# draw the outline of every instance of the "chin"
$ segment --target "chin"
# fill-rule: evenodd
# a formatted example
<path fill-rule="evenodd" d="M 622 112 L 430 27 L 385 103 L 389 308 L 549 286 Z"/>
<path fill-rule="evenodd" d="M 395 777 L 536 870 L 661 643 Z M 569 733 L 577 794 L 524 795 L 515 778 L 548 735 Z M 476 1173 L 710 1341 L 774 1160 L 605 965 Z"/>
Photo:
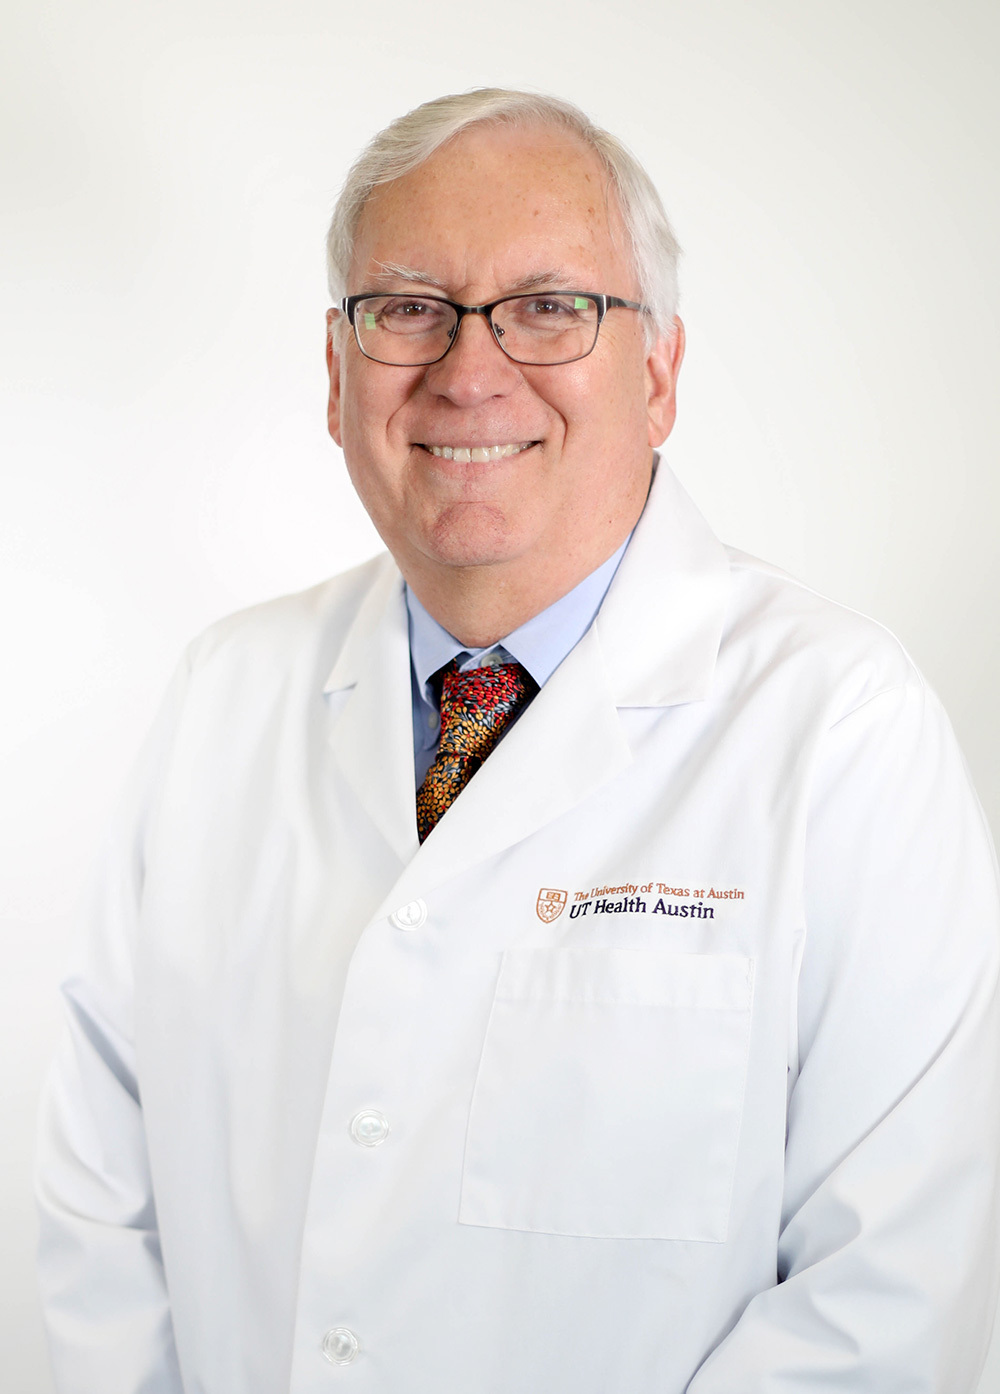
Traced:
<path fill-rule="evenodd" d="M 493 506 L 478 504 L 462 504 L 448 509 L 439 517 L 429 538 L 426 553 L 432 559 L 446 566 L 489 566 L 510 560 L 522 550 L 524 541 L 503 511 Z"/>

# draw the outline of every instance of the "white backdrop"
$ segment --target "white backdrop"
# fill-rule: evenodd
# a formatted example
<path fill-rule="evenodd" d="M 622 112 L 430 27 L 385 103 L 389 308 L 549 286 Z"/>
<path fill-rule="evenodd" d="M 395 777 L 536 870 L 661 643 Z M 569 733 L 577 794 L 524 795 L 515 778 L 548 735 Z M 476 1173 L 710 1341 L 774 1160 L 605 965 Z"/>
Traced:
<path fill-rule="evenodd" d="M 373 130 L 422 99 L 479 84 L 529 85 L 574 99 L 635 148 L 663 192 L 686 252 L 681 289 L 690 345 L 668 457 L 722 536 L 884 621 L 899 634 L 949 706 L 995 830 L 1000 826 L 1000 757 L 994 696 L 1000 677 L 996 623 L 1000 329 L 998 154 L 1000 8 L 986 0 L 660 0 L 438 0 L 429 8 L 391 0 L 367 7 L 342 0 L 3 0 L 0 54 L 0 297 L 3 451 L 0 509 L 4 674 L 0 689 L 0 897 L 4 911 L 0 1054 L 4 1141 L 0 1156 L 0 1310 L 6 1386 L 20 1394 L 51 1394 L 30 1276 L 34 1226 L 29 1182 L 34 1106 L 55 1026 L 55 982 L 103 823 L 182 643 L 217 615 L 349 566 L 378 547 L 324 427 L 322 238 L 331 203 L 350 159 Z M 1000 1392 L 1000 1354 L 993 1355 L 982 1390 Z"/>

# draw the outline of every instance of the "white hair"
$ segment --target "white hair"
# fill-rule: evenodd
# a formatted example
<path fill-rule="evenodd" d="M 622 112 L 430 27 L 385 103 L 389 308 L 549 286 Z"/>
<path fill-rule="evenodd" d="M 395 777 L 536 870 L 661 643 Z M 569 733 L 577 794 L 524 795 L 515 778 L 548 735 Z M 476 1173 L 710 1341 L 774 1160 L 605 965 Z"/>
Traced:
<path fill-rule="evenodd" d="M 473 125 L 504 124 L 515 126 L 547 125 L 564 128 L 579 137 L 600 159 L 619 204 L 642 301 L 650 310 L 652 322 L 663 334 L 671 334 L 677 305 L 677 264 L 680 250 L 654 184 L 633 154 L 617 138 L 592 123 L 580 108 L 552 96 L 498 88 L 480 88 L 464 93 L 445 96 L 423 104 L 391 123 L 370 142 L 350 169 L 334 209 L 327 240 L 328 281 L 332 298 L 338 302 L 346 293 L 356 231 L 365 205 L 373 190 L 412 171 L 455 135 Z"/>

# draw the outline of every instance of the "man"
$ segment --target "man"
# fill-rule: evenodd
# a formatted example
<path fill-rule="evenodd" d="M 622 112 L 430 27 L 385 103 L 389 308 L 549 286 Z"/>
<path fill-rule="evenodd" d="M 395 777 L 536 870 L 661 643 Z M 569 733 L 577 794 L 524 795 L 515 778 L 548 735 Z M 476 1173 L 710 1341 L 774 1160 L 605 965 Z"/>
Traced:
<path fill-rule="evenodd" d="M 192 646 L 144 758 L 111 861 L 86 960 L 66 985 L 70 1028 L 45 1111 L 42 1278 L 60 1390 L 80 1394 L 306 1394 L 340 1388 L 410 1394 L 559 1391 L 568 1394 L 971 1391 L 979 1375 L 994 1305 L 997 1151 L 997 892 L 988 836 L 944 717 L 904 653 L 884 631 L 716 541 L 655 451 L 671 430 L 684 336 L 673 311 L 672 237 L 649 181 L 621 147 L 565 104 L 515 93 L 479 92 L 427 104 L 378 137 L 351 173 L 331 229 L 330 430 L 390 552 L 336 581 L 223 622 Z"/>

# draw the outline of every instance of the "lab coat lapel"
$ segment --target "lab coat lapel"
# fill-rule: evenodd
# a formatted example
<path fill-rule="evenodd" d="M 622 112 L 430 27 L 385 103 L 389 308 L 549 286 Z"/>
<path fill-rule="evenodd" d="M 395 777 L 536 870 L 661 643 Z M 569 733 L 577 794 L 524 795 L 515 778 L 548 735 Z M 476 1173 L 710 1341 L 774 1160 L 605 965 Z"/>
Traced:
<path fill-rule="evenodd" d="M 719 645 L 729 585 L 729 568 L 726 553 L 670 470 L 660 464 L 647 506 L 595 624 L 575 647 L 432 832 L 392 893 L 396 899 L 416 896 L 526 838 L 596 792 L 632 764 L 633 753 L 620 709 L 665 706 L 703 699 L 709 690 Z"/>
<path fill-rule="evenodd" d="M 365 811 L 404 864 L 410 861 L 417 849 L 409 643 L 403 583 L 390 557 L 377 561 L 376 580 L 364 598 L 323 691 L 328 705 L 328 736 L 338 767 Z"/>

